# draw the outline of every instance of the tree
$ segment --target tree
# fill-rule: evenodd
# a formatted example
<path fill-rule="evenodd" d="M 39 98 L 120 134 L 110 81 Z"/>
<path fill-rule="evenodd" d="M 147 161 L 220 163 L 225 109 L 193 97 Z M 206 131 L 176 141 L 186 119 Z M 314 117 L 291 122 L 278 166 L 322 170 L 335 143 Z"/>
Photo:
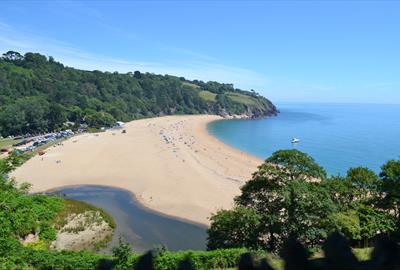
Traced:
<path fill-rule="evenodd" d="M 141 73 L 140 71 L 134 71 L 134 76 L 133 74 L 134 78 L 139 79 L 140 79 L 142 74 Z"/>
<path fill-rule="evenodd" d="M 219 211 L 211 217 L 211 225 L 207 232 L 208 232 L 208 240 L 207 247 L 209 250 L 221 248 L 238 248 L 243 247 L 254 248 L 258 247 L 258 230 L 260 223 L 260 217 L 253 209 L 241 207 L 237 207 L 231 210 L 221 210 Z"/>
<path fill-rule="evenodd" d="M 67 119 L 67 113 L 65 107 L 59 104 L 51 104 L 49 109 L 49 113 L 48 117 L 49 121 L 49 126 L 51 130 L 53 130 L 61 126 Z"/>
<path fill-rule="evenodd" d="M 325 171 L 309 156 L 297 150 L 282 150 L 276 152 L 261 165 L 251 178 L 241 189 L 242 193 L 235 200 L 238 205 L 254 209 L 260 217 L 260 238 L 265 239 L 262 247 L 275 250 L 282 245 L 284 239 L 292 235 L 296 236 L 303 239 L 307 239 L 309 245 L 317 244 L 326 235 L 318 222 L 325 217 L 336 208 L 328 193 L 320 184 L 309 182 L 320 177 L 323 178 L 326 176 Z"/>
<path fill-rule="evenodd" d="M 396 229 L 396 222 L 395 217 L 386 212 L 369 207 L 361 204 L 357 211 L 359 218 L 360 226 L 361 230 L 360 232 L 360 236 L 364 241 L 364 246 L 368 246 L 368 241 L 374 237 L 379 234 L 385 234 L 394 232 Z"/>
<path fill-rule="evenodd" d="M 80 123 L 82 121 L 83 117 L 83 112 L 81 108 L 77 106 L 73 106 L 69 108 L 68 112 L 68 116 L 67 118 L 72 121 L 76 123 Z"/>
<path fill-rule="evenodd" d="M 383 208 L 393 212 L 395 217 L 400 221 L 400 160 L 390 160 L 384 164 L 381 168 L 380 178 L 382 179 L 381 189 L 383 193 L 383 198 L 381 202 Z"/>
<path fill-rule="evenodd" d="M 49 57 L 36 53 L 27 53 L 23 56 L 17 52 L 9 51 L 0 58 L 0 131 L 3 136 L 14 135 L 21 135 L 25 133 L 36 133 L 59 128 L 65 120 L 81 123 L 85 116 L 96 125 L 105 125 L 104 120 L 108 123 L 111 118 L 104 113 L 111 114 L 114 119 L 128 121 L 144 117 L 169 114 L 228 113 L 234 114 L 251 112 L 259 116 L 274 114 L 276 110 L 275 106 L 267 99 L 261 96 L 253 97 L 251 92 L 235 89 L 231 85 L 214 82 L 207 84 L 203 82 L 197 81 L 197 87 L 190 87 L 187 83 L 195 83 L 188 80 L 183 81 L 178 77 L 167 75 L 159 75 L 137 72 L 124 74 L 96 71 L 84 71 L 66 67 Z M 207 101 L 199 94 L 208 87 L 220 94 L 220 99 L 224 101 L 222 106 L 218 101 Z M 246 102 L 234 101 L 228 97 L 231 92 L 240 93 L 245 100 L 250 99 L 257 105 L 246 104 Z M 81 113 L 89 109 L 97 113 Z"/>
<path fill-rule="evenodd" d="M 355 187 L 356 195 L 358 198 L 358 200 L 366 200 L 372 197 L 372 193 L 377 191 L 378 182 L 379 180 L 377 175 L 371 170 L 367 168 L 361 167 L 354 168 L 350 168 L 347 172 L 347 180 Z"/>
<path fill-rule="evenodd" d="M 331 200 L 329 192 L 320 184 L 315 182 L 308 182 L 301 180 L 295 180 L 288 183 L 286 187 L 283 190 L 285 204 L 283 209 L 280 210 L 281 213 L 285 213 L 286 217 L 281 215 L 281 219 L 283 220 L 281 238 L 286 239 L 290 236 L 295 237 L 302 241 L 309 247 L 319 246 L 326 237 L 329 234 L 321 223 L 321 220 L 325 219 L 329 214 L 337 211 L 337 205 Z"/>
<path fill-rule="evenodd" d="M 24 112 L 20 109 L 18 105 L 14 104 L 9 104 L 11 105 L 4 106 L 0 111 L 0 126 L 1 126 L 0 130 L 2 135 L 4 136 L 8 136 L 14 134 L 21 134 L 25 128 L 28 124 L 26 120 Z"/>
<path fill-rule="evenodd" d="M 324 226 L 328 232 L 339 232 L 343 235 L 348 239 L 357 240 L 361 240 L 361 233 L 362 229 L 361 229 L 359 216 L 356 210 L 348 210 L 341 212 L 335 212 L 331 214 L 324 220 L 323 219 Z"/>
<path fill-rule="evenodd" d="M 7 61 L 19 61 L 23 60 L 24 57 L 19 53 L 14 51 L 9 51 L 3 54 L 3 59 Z"/>
<path fill-rule="evenodd" d="M 276 165 L 281 168 L 287 169 L 289 174 L 289 178 L 293 180 L 293 179 L 314 180 L 312 179 L 322 180 L 326 178 L 326 173 L 324 169 L 318 164 L 315 161 L 312 157 L 296 149 L 290 150 L 279 150 L 272 154 L 272 156 L 267 159 L 266 162 Z"/>
<path fill-rule="evenodd" d="M 285 240 L 294 237 L 303 242 L 307 248 L 319 246 L 329 233 L 337 231 L 354 241 L 364 241 L 364 245 L 368 246 L 368 241 L 378 234 L 391 234 L 400 228 L 400 224 L 398 216 L 399 204 L 400 161 L 390 161 L 382 166 L 381 182 L 373 171 L 362 167 L 350 169 L 346 177 L 338 176 L 327 178 L 324 169 L 317 164 L 311 157 L 297 150 L 281 150 L 274 153 L 253 173 L 252 178 L 241 187 L 241 194 L 235 198 L 236 209 L 232 210 L 222 210 L 211 217 L 211 228 L 209 232 L 209 244 L 210 248 L 235 247 L 260 248 L 276 251 L 280 248 Z M 250 217 L 240 213 L 237 209 L 254 211 Z M 376 203 L 382 197 L 381 207 Z M 383 193 L 378 193 L 378 185 Z"/>
<path fill-rule="evenodd" d="M 47 57 L 38 53 L 35 53 L 29 52 L 24 55 L 24 66 L 28 68 L 31 68 L 38 67 L 46 65 L 47 61 Z"/>
<path fill-rule="evenodd" d="M 103 127 L 108 127 L 113 125 L 117 122 L 116 121 L 113 117 L 113 116 L 108 113 L 104 112 L 96 112 L 86 115 L 84 119 L 86 123 L 90 126 L 98 128 Z"/>
<path fill-rule="evenodd" d="M 355 187 L 347 178 L 339 176 L 335 176 L 321 181 L 321 185 L 326 189 L 331 199 L 336 205 L 340 211 L 346 211 L 350 209 L 354 209 L 353 205 L 356 203 L 355 196 L 356 196 L 355 191 Z"/>
<path fill-rule="evenodd" d="M 132 253 L 132 249 L 130 245 L 120 237 L 119 238 L 119 242 L 118 246 L 113 247 L 112 250 L 113 255 L 115 259 L 115 269 L 120 270 L 132 269 L 132 263 L 130 259 L 130 257 Z"/>

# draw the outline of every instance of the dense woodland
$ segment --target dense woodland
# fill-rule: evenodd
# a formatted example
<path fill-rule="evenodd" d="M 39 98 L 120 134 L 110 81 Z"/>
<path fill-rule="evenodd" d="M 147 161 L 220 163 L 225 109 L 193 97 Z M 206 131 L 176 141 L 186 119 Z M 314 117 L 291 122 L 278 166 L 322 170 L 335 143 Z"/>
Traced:
<path fill-rule="evenodd" d="M 253 91 L 244 91 L 234 88 L 232 84 L 223 84 L 215 82 L 189 81 L 182 77 L 136 72 L 124 74 L 96 71 L 86 71 L 67 67 L 51 58 L 37 53 L 27 53 L 23 56 L 17 52 L 9 51 L 0 58 L 0 135 L 4 136 L 51 131 L 59 129 L 68 121 L 78 125 L 83 123 L 92 127 L 111 126 L 117 121 L 126 121 L 148 117 L 173 114 L 195 114 L 208 113 L 224 115 L 233 114 L 245 114 L 250 117 L 260 117 L 276 114 L 276 108 L 270 101 Z"/>
<path fill-rule="evenodd" d="M 236 207 L 231 210 L 221 210 L 212 217 L 208 244 L 209 249 L 244 247 L 254 249 L 261 249 L 276 252 L 280 250 L 285 240 L 291 237 L 298 238 L 310 251 L 320 249 L 324 241 L 331 232 L 338 232 L 350 240 L 353 246 L 368 247 L 373 243 L 377 235 L 384 235 L 396 241 L 400 241 L 400 160 L 390 160 L 383 164 L 379 175 L 367 168 L 363 167 L 350 168 L 345 176 L 328 176 L 323 168 L 315 162 L 313 158 L 297 150 L 281 150 L 276 152 L 263 163 L 248 182 L 241 188 L 242 193 L 235 199 Z"/>

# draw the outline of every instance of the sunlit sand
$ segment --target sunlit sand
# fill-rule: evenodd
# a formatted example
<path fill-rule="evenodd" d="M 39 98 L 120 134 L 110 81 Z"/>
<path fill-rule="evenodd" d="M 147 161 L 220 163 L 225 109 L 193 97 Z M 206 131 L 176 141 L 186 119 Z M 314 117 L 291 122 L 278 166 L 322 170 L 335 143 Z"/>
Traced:
<path fill-rule="evenodd" d="M 230 208 L 233 204 L 233 198 L 240 193 L 240 187 L 263 161 L 224 144 L 209 134 L 206 128 L 207 123 L 222 118 L 212 115 L 199 115 L 195 116 L 169 116 L 133 121 L 125 125 L 126 134 L 121 129 L 111 130 L 96 134 L 83 134 L 72 138 L 57 146 L 49 148 L 45 155 L 32 158 L 12 174 L 19 182 L 27 181 L 31 183 L 33 192 L 44 191 L 65 185 L 93 184 L 113 186 L 126 189 L 134 193 L 139 201 L 148 207 L 159 212 L 196 222 L 209 224 L 209 215 L 221 208 Z"/>

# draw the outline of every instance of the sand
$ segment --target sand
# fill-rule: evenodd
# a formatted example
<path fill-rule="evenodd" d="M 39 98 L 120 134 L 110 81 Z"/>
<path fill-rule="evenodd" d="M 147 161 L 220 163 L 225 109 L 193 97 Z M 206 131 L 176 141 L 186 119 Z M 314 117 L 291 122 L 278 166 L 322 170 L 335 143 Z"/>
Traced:
<path fill-rule="evenodd" d="M 240 193 L 240 188 L 263 161 L 229 146 L 208 134 L 206 127 L 208 122 L 221 119 L 221 117 L 212 115 L 199 115 L 195 116 L 169 116 L 133 121 L 125 124 L 125 135 L 120 129 L 94 134 L 82 134 L 71 138 L 59 145 L 49 148 L 44 156 L 35 156 L 11 174 L 20 182 L 31 182 L 33 192 L 39 192 L 63 186 L 89 184 L 112 186 L 122 188 L 133 192 L 139 201 L 147 207 L 165 214 L 208 225 L 210 215 L 220 209 L 232 208 L 234 197 Z"/>
<path fill-rule="evenodd" d="M 67 222 L 61 229 L 57 231 L 56 240 L 51 242 L 50 247 L 57 250 L 86 250 L 88 249 L 95 250 L 97 245 L 112 237 L 113 230 L 107 222 L 103 219 L 98 211 L 88 211 L 78 214 L 73 214 L 67 217 Z"/>

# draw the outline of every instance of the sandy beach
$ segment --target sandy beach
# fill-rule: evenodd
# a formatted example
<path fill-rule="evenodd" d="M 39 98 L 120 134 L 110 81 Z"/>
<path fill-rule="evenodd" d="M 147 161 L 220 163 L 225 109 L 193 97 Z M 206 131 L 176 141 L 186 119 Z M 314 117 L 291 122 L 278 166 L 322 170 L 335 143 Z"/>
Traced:
<path fill-rule="evenodd" d="M 239 189 L 263 161 L 226 145 L 207 133 L 206 124 L 222 117 L 211 115 L 194 115 L 192 116 L 169 116 L 133 121 L 125 124 L 125 135 L 120 129 L 94 134 L 82 134 L 67 140 L 60 145 L 49 148 L 44 156 L 35 156 L 11 174 L 20 182 L 31 182 L 33 192 L 44 191 L 62 186 L 86 184 L 104 185 L 122 188 L 133 192 L 139 201 L 147 207 L 162 213 L 204 224 L 209 224 L 209 215 L 221 208 L 230 208 L 233 204 L 233 198 L 240 193 Z"/>

